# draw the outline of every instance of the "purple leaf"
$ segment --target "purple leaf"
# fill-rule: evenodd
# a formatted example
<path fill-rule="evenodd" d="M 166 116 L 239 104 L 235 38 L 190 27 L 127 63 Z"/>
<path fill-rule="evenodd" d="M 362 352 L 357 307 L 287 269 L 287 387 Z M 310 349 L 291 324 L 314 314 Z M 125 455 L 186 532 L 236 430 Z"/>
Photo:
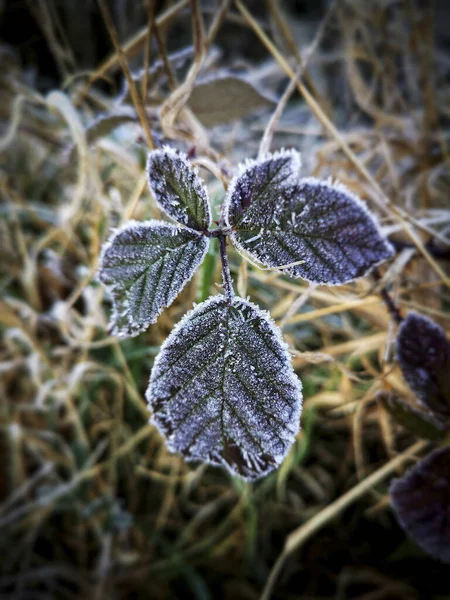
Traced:
<path fill-rule="evenodd" d="M 204 257 L 208 247 L 208 239 L 199 233 L 192 230 L 157 221 L 142 222 L 130 221 L 113 235 L 102 249 L 99 272 L 100 279 L 110 290 L 114 304 L 114 311 L 111 319 L 112 333 L 119 336 L 133 336 L 147 328 L 149 324 L 155 322 L 163 308 L 170 305 L 192 276 Z"/>
<path fill-rule="evenodd" d="M 238 226 L 244 217 L 251 221 L 254 213 L 254 220 L 258 220 L 263 213 L 272 213 L 276 205 L 277 199 L 285 188 L 296 183 L 298 179 L 301 163 L 300 154 L 294 150 L 282 150 L 273 154 L 268 155 L 260 161 L 248 160 L 239 166 L 238 174 L 230 184 L 225 202 L 225 218 L 228 226 Z"/>
<path fill-rule="evenodd" d="M 292 368 L 289 354 L 278 329 L 267 314 L 248 301 L 235 297 L 230 306 L 224 296 L 214 296 L 196 307 L 183 318 L 164 343 L 154 365 L 146 395 L 153 414 L 153 419 L 162 434 L 166 436 L 169 450 L 181 453 L 187 460 L 202 460 L 212 464 L 225 466 L 234 474 L 249 480 L 256 479 L 270 472 L 280 464 L 293 442 L 298 431 L 301 408 L 301 384 Z"/>
<path fill-rule="evenodd" d="M 162 149 L 150 152 L 147 161 L 147 174 L 149 186 L 158 204 L 167 215 L 179 223 L 196 230 L 205 231 L 211 223 L 211 216 L 208 195 L 203 183 L 195 169 L 193 169 L 185 154 L 166 146 Z"/>
<path fill-rule="evenodd" d="M 244 172 L 237 180 L 229 193 L 229 223 L 233 228 L 231 238 L 238 248 L 246 251 L 268 267 L 281 268 L 286 274 L 320 284 L 341 284 L 366 274 L 370 269 L 393 255 L 393 248 L 384 238 L 374 218 L 360 200 L 340 184 L 319 181 L 313 178 L 304 179 L 294 185 L 283 185 L 282 181 L 272 189 L 269 173 L 265 187 L 262 183 L 265 173 L 260 173 L 258 191 L 251 186 L 241 184 L 241 180 L 246 181 L 248 175 Z"/>
<path fill-rule="evenodd" d="M 400 327 L 396 343 L 397 358 L 404 377 L 410 388 L 416 395 L 421 404 L 442 419 L 448 419 L 450 415 L 450 345 L 446 338 L 444 330 L 430 319 L 414 312 L 410 312 Z"/>
<path fill-rule="evenodd" d="M 411 469 L 408 473 L 401 478 L 394 481 L 390 488 L 390 492 L 395 513 L 401 525 L 419 546 L 434 557 L 445 562 L 450 562 L 450 447 L 435 450 Z"/>

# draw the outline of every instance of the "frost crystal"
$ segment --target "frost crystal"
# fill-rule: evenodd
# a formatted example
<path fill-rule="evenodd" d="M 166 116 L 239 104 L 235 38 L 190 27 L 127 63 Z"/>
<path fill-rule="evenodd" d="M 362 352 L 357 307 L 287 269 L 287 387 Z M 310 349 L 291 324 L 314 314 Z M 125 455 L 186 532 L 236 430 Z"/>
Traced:
<path fill-rule="evenodd" d="M 436 558 L 446 562 L 450 562 L 450 450 L 447 446 L 434 451 L 416 465 L 403 477 L 394 481 L 390 489 L 394 510 L 401 525 L 419 546 Z"/>
<path fill-rule="evenodd" d="M 159 206 L 173 219 L 179 223 L 196 230 L 205 231 L 211 223 L 211 215 L 207 192 L 196 170 L 192 168 L 185 154 L 176 151 L 168 146 L 149 153 L 147 163 L 147 174 L 149 186 Z"/>
<path fill-rule="evenodd" d="M 301 384 L 291 366 L 289 354 L 278 330 L 268 315 L 248 301 L 235 297 L 230 306 L 224 296 L 215 296 L 196 307 L 182 319 L 163 345 L 154 365 L 146 395 L 153 414 L 153 419 L 161 432 L 167 437 L 169 450 L 180 453 L 189 460 L 204 460 L 215 465 L 224 465 L 233 473 L 250 480 L 263 476 L 278 466 L 290 448 L 298 431 L 301 408 Z"/>
<path fill-rule="evenodd" d="M 114 303 L 114 311 L 111 319 L 112 333 L 121 336 L 135 336 L 156 320 L 163 308 L 170 305 L 191 277 L 204 258 L 208 245 L 208 239 L 195 231 L 156 221 L 147 221 L 143 222 L 129 221 L 126 225 L 117 231 L 103 247 L 99 271 L 100 279 L 110 289 Z"/>
<path fill-rule="evenodd" d="M 261 214 L 270 215 L 276 207 L 278 197 L 287 186 L 295 184 L 298 179 L 301 162 L 299 153 L 294 150 L 282 150 L 273 154 L 268 155 L 260 161 L 248 160 L 239 167 L 238 174 L 230 184 L 225 202 L 225 218 L 228 225 L 239 226 L 245 215 L 245 222 L 258 222 Z"/>
<path fill-rule="evenodd" d="M 445 331 L 430 319 L 414 312 L 410 312 L 400 328 L 396 343 L 397 356 L 404 378 L 423 406 L 445 420 L 450 417 L 450 345 L 446 338 Z"/>
<path fill-rule="evenodd" d="M 278 268 L 295 277 L 300 277 L 318 284 L 342 284 L 364 275 L 374 266 L 392 256 L 393 248 L 383 237 L 375 220 L 362 202 L 342 185 L 319 181 L 313 178 L 302 179 L 297 185 L 282 185 L 282 181 L 273 189 L 271 183 L 273 173 L 268 171 L 266 185 L 263 185 L 263 171 L 255 193 L 255 186 L 248 186 L 247 171 L 238 177 L 229 199 L 230 213 L 230 225 L 234 228 L 231 238 L 237 247 L 246 251 L 269 267 Z M 237 211 L 236 206 L 242 206 L 242 212 Z M 241 192 L 244 185 L 247 194 Z"/>

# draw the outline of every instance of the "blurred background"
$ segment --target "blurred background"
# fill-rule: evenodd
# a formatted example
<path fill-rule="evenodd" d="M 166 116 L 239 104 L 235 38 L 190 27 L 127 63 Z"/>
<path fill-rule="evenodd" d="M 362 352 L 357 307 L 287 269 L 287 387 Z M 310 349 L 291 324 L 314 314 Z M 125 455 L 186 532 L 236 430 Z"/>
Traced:
<path fill-rule="evenodd" d="M 276 599 L 398 600 L 450 598 L 449 567 L 430 557 L 404 534 L 391 510 L 388 484 L 415 461 L 408 460 L 321 522 L 322 511 L 420 439 L 431 440 L 434 434 L 385 401 L 388 394 L 413 407 L 417 400 L 404 382 L 393 357 L 394 325 L 371 277 L 340 287 L 310 289 L 304 281 L 257 269 L 230 249 L 232 274 L 239 294 L 270 310 L 289 345 L 305 393 L 301 433 L 281 468 L 255 484 L 242 482 L 221 469 L 190 463 L 168 452 L 163 439 L 150 424 L 144 396 L 155 355 L 177 321 L 197 302 L 221 291 L 218 250 L 214 244 L 198 274 L 153 326 L 135 338 L 120 340 L 109 335 L 110 299 L 97 279 L 98 255 L 111 229 L 130 219 L 164 218 L 147 189 L 144 168 L 148 149 L 146 135 L 110 35 L 117 34 L 155 146 L 166 143 L 187 151 L 201 171 L 217 209 L 238 161 L 256 156 L 264 132 L 295 71 L 300 73 L 303 87 L 293 87 L 272 130 L 271 150 L 289 146 L 301 150 L 304 176 L 336 177 L 366 201 L 399 251 L 394 262 L 380 271 L 402 311 L 416 309 L 448 327 L 450 294 L 368 179 L 373 178 L 393 205 L 402 208 L 420 225 L 424 245 L 433 231 L 443 237 L 449 232 L 450 3 L 445 0 L 308 0 L 184 1 L 0 0 L 0 247 L 1 251 L 0 348 L 0 599 L 240 598 L 259 599 L 290 534 L 310 521 L 315 531 L 289 550 L 267 594 Z M 207 40 L 185 110 L 170 120 L 170 99 L 195 64 L 192 7 L 199 6 Z M 105 25 L 105 6 L 114 27 Z"/>

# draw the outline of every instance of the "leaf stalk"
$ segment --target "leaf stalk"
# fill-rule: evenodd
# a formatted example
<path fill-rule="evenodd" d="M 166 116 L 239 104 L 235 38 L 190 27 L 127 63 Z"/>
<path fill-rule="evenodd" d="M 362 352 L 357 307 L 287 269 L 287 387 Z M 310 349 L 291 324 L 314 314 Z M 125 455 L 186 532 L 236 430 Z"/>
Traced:
<path fill-rule="evenodd" d="M 218 236 L 219 242 L 221 262 L 222 264 L 222 269 L 223 285 L 228 304 L 230 305 L 232 301 L 234 296 L 234 292 L 232 284 L 232 280 L 229 265 L 228 257 L 226 247 L 226 236 L 222 234 Z"/>

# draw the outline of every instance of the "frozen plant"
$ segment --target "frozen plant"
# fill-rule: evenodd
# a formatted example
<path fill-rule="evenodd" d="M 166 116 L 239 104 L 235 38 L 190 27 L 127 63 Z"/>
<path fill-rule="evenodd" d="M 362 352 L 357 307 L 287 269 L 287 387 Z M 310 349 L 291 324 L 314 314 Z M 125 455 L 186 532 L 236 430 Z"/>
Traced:
<path fill-rule="evenodd" d="M 443 329 L 427 317 L 411 311 L 400 326 L 396 342 L 396 354 L 403 376 L 422 407 L 433 420 L 436 433 L 432 440 L 441 442 L 444 446 L 434 449 L 403 476 L 392 483 L 390 490 L 394 511 L 401 525 L 417 544 L 435 558 L 450 564 L 450 450 L 448 436 L 450 429 L 450 344 Z"/>
<path fill-rule="evenodd" d="M 227 240 L 262 264 L 317 284 L 342 284 L 364 275 L 374 266 L 392 256 L 393 248 L 383 237 L 375 220 L 361 201 L 340 184 L 309 178 L 299 180 L 300 156 L 295 150 L 283 151 L 243 163 L 228 188 L 219 224 L 213 229 L 207 190 L 185 155 L 166 146 L 149 154 L 147 168 L 149 186 L 158 204 L 177 225 L 157 221 L 129 222 L 113 234 L 101 252 L 100 277 L 111 293 L 114 305 L 112 319 L 113 333 L 119 336 L 134 336 L 155 321 L 163 308 L 170 305 L 203 261 L 212 237 L 218 237 L 222 267 L 224 295 L 217 295 L 194 307 L 177 325 L 164 343 L 155 361 L 146 395 L 156 426 L 166 438 L 169 450 L 180 453 L 188 460 L 202 460 L 215 465 L 224 465 L 234 474 L 251 481 L 267 474 L 281 463 L 298 433 L 301 408 L 301 382 L 293 371 L 287 347 L 269 314 L 248 300 L 234 295 L 227 257 Z"/>

